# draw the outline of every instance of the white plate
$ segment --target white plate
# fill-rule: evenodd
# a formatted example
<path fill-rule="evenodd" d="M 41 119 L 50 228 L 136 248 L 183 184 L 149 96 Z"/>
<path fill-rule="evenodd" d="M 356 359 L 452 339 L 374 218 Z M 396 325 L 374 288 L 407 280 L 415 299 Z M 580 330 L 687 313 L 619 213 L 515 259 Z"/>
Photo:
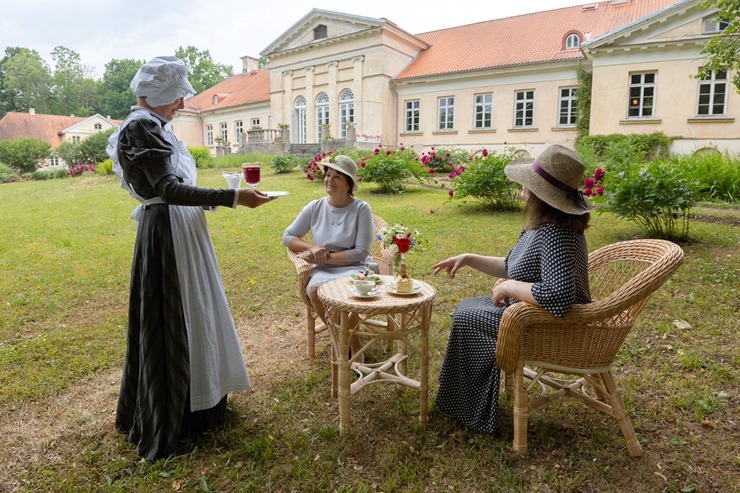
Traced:
<path fill-rule="evenodd" d="M 366 295 L 361 294 L 360 292 L 356 290 L 357 289 L 353 287 L 349 289 L 353 295 L 360 298 L 373 298 L 378 296 L 382 294 L 382 290 L 376 287 L 376 288 L 372 290 Z"/>
<path fill-rule="evenodd" d="M 289 195 L 289 192 L 285 191 L 266 191 L 262 193 L 264 193 L 269 197 L 279 197 L 287 195 Z"/>
<path fill-rule="evenodd" d="M 414 283 L 413 292 L 407 293 L 402 293 L 397 291 L 397 287 L 396 284 L 394 284 L 388 287 L 387 292 L 395 295 L 404 296 L 410 296 L 414 295 L 419 294 L 421 289 L 421 285 L 416 283 Z"/>

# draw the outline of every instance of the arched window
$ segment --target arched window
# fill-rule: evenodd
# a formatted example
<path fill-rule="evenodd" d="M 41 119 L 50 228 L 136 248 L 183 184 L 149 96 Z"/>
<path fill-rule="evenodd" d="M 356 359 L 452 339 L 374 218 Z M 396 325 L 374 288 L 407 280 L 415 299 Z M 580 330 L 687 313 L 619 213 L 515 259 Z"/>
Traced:
<path fill-rule="evenodd" d="M 293 124 L 293 141 L 300 144 L 306 143 L 306 108 L 307 104 L 306 99 L 302 96 L 300 96 L 295 99 L 294 105 Z"/>
<path fill-rule="evenodd" d="M 212 100 L 212 104 L 215 105 L 217 105 L 219 103 L 219 99 L 218 95 L 214 95 Z"/>
<path fill-rule="evenodd" d="M 340 93 L 339 98 L 340 133 L 339 138 L 342 139 L 347 139 L 347 129 L 349 123 L 354 123 L 354 97 L 353 92 L 349 89 L 345 89 Z"/>
<path fill-rule="evenodd" d="M 324 125 L 329 125 L 329 98 L 327 94 L 322 92 L 316 97 L 316 113 L 317 135 L 318 142 L 322 141 L 324 137 Z"/>
<path fill-rule="evenodd" d="M 581 45 L 581 40 L 579 34 L 575 33 L 571 33 L 567 35 L 565 42 L 565 49 L 572 49 L 577 48 Z"/>

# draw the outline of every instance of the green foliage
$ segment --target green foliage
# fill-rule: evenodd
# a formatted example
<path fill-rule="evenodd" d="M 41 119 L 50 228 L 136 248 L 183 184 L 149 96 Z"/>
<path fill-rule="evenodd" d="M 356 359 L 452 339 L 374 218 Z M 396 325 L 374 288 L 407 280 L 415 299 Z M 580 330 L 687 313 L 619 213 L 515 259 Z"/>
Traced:
<path fill-rule="evenodd" d="M 9 166 L 1 162 L 0 163 L 0 183 L 14 182 L 20 177 L 17 171 L 13 169 Z"/>
<path fill-rule="evenodd" d="M 442 148 L 436 149 L 433 147 L 427 152 L 423 152 L 421 156 L 421 161 L 428 169 L 432 169 L 436 172 L 441 173 L 449 173 L 455 170 L 461 165 L 467 162 L 471 156 L 469 152 L 463 149 L 457 148 Z"/>
<path fill-rule="evenodd" d="M 693 182 L 698 184 L 697 192 L 700 199 L 713 201 L 736 202 L 740 201 L 740 161 L 718 153 L 704 153 L 691 156 L 678 156 L 670 161 L 673 165 L 684 170 L 685 175 Z"/>
<path fill-rule="evenodd" d="M 57 148 L 52 151 L 53 154 L 61 158 L 67 165 L 71 165 L 82 162 L 82 154 L 80 150 L 80 143 L 70 140 L 66 140 L 60 144 Z"/>
<path fill-rule="evenodd" d="M 83 81 L 84 77 L 81 59 L 78 53 L 63 46 L 56 46 L 51 53 L 55 67 L 55 71 L 52 78 L 53 83 L 52 90 L 52 99 L 51 114 L 59 114 L 89 115 L 94 113 L 85 97 Z"/>
<path fill-rule="evenodd" d="M 376 183 L 381 193 L 402 193 L 410 181 L 421 183 L 430 181 L 427 169 L 421 162 L 418 155 L 412 149 L 406 148 L 396 150 L 376 148 L 374 152 L 359 162 L 359 177 L 361 181 Z"/>
<path fill-rule="evenodd" d="M 461 200 L 470 197 L 482 203 L 483 207 L 490 210 L 515 210 L 519 208 L 518 198 L 520 193 L 520 186 L 506 177 L 504 169 L 514 158 L 513 154 L 509 153 L 484 152 L 470 161 L 467 165 L 459 167 L 452 175 L 454 180 L 450 194 L 450 198 Z"/>
<path fill-rule="evenodd" d="M 193 157 L 196 163 L 196 168 L 210 168 L 213 164 L 213 159 L 211 155 L 208 147 L 188 147 L 188 150 Z"/>
<path fill-rule="evenodd" d="M 175 52 L 175 56 L 182 60 L 188 70 L 188 78 L 196 93 L 200 93 L 233 75 L 233 69 L 231 66 L 214 63 L 208 50 L 199 51 L 194 46 L 189 46 L 185 48 L 179 47 Z"/>
<path fill-rule="evenodd" d="M 577 119 L 576 124 L 578 131 L 578 139 L 583 137 L 589 135 L 590 123 L 590 117 L 592 94 L 592 78 L 593 74 L 578 66 L 577 71 L 577 77 L 579 82 L 579 86 L 576 92 L 577 97 L 576 102 Z"/>
<path fill-rule="evenodd" d="M 288 154 L 289 155 L 280 155 L 275 157 L 272 161 L 271 166 L 276 173 L 287 173 L 293 170 L 304 162 L 297 156 Z"/>
<path fill-rule="evenodd" d="M 655 160 L 645 165 L 633 163 L 617 173 L 607 172 L 606 179 L 606 203 L 598 210 L 611 212 L 622 218 L 636 222 L 647 237 L 677 240 L 686 240 L 689 236 L 689 212 L 691 207 L 695 205 L 697 184 L 689 180 L 685 175 L 685 170 L 670 163 L 660 160 Z"/>
<path fill-rule="evenodd" d="M 97 99 L 99 103 L 98 111 L 101 115 L 108 116 L 115 119 L 125 119 L 129 113 L 131 105 L 136 101 L 136 97 L 130 88 L 130 83 L 137 71 L 146 62 L 142 60 L 128 59 L 113 59 L 105 65 L 105 71 L 101 81 L 97 88 Z"/>
<path fill-rule="evenodd" d="M 53 170 L 37 170 L 32 172 L 25 175 L 24 176 L 33 180 L 40 180 L 59 179 L 67 177 L 68 173 L 67 169 L 55 169 Z"/>
<path fill-rule="evenodd" d="M 596 155 L 607 163 L 616 162 L 643 161 L 654 158 L 668 155 L 672 139 L 661 132 L 656 132 L 649 134 L 626 134 L 588 135 L 578 139 L 577 148 L 579 155 Z"/>
<path fill-rule="evenodd" d="M 112 175 L 113 173 L 112 169 L 113 165 L 112 159 L 108 158 L 108 159 L 98 163 L 95 170 L 98 175 L 102 175 L 104 176 L 108 175 Z"/>
<path fill-rule="evenodd" d="M 0 162 L 7 164 L 12 168 L 20 172 L 25 173 L 35 171 L 42 160 L 46 158 L 50 157 L 50 144 L 42 140 L 35 138 L 21 138 L 12 140 L 4 140 L 0 141 Z"/>
<path fill-rule="evenodd" d="M 709 75 L 712 70 L 720 70 L 734 73 L 732 81 L 736 89 L 740 93 L 740 51 L 738 47 L 738 36 L 740 36 L 740 0 L 706 0 L 698 5 L 704 8 L 718 8 L 717 19 L 727 22 L 727 27 L 720 33 L 713 37 L 702 46 L 701 53 L 709 57 L 698 76 L 703 78 Z"/>
<path fill-rule="evenodd" d="M 47 64 L 41 57 L 37 51 L 23 48 L 11 51 L 12 55 L 5 58 L 2 64 L 3 74 L 3 86 L 0 94 L 8 111 L 26 111 L 32 107 L 41 113 L 47 113 L 50 107 L 51 93 L 51 72 Z"/>
<path fill-rule="evenodd" d="M 109 137 L 113 134 L 116 129 L 114 127 L 91 135 L 80 142 L 79 147 L 81 162 L 87 164 L 102 162 L 108 158 L 106 151 Z"/>

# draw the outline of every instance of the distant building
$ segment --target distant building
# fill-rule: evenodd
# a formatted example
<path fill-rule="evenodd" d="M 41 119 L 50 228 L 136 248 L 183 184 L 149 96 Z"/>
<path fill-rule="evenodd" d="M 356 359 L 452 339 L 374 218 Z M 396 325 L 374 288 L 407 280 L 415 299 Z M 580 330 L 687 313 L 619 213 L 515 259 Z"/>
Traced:
<path fill-rule="evenodd" d="M 102 116 L 98 114 L 87 117 L 36 114 L 32 107 L 27 113 L 9 112 L 0 120 L 0 140 L 12 140 L 20 138 L 37 138 L 49 143 L 52 150 L 58 147 L 64 141 L 80 142 L 92 134 L 112 128 L 116 128 L 121 124 L 121 120 L 114 120 Z M 61 159 L 52 152 L 52 156 L 43 167 L 57 168 L 68 166 Z"/>
<path fill-rule="evenodd" d="M 189 144 L 213 148 L 227 141 L 234 151 L 250 128 L 274 129 L 288 126 L 291 144 L 318 144 L 330 131 L 332 138 L 343 139 L 352 133 L 357 146 L 412 146 L 420 152 L 434 146 L 455 146 L 468 149 L 515 150 L 522 155 L 537 155 L 547 144 L 558 143 L 572 147 L 578 134 L 576 106 L 580 88 L 578 69 L 592 74 L 590 134 L 663 132 L 674 139 L 673 152 L 687 153 L 707 149 L 740 154 L 740 96 L 731 85 L 731 74 L 716 71 L 706 81 L 695 78 L 704 62 L 700 47 L 727 26 L 716 18 L 717 8 L 702 8 L 700 0 L 609 0 L 448 28 L 413 36 L 389 20 L 313 9 L 259 54 L 269 60 L 269 67 L 257 70 L 255 58 L 244 57 L 244 71 L 190 99 L 172 123 L 177 134 Z"/>

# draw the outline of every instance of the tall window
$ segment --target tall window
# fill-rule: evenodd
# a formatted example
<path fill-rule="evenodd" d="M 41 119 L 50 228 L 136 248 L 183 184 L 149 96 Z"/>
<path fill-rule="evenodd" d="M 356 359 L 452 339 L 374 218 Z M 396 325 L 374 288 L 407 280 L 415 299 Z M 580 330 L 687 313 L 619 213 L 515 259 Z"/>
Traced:
<path fill-rule="evenodd" d="M 346 89 L 340 93 L 339 98 L 340 133 L 339 138 L 343 139 L 347 139 L 347 128 L 349 122 L 354 122 L 354 100 L 353 91 Z"/>
<path fill-rule="evenodd" d="M 418 132 L 420 129 L 420 100 L 411 100 L 405 102 L 405 128 L 404 126 L 406 132 Z"/>
<path fill-rule="evenodd" d="M 697 111 L 697 115 L 702 116 L 717 116 L 726 114 L 727 89 L 728 87 L 727 72 L 721 70 L 713 71 L 699 81 L 699 88 Z"/>
<path fill-rule="evenodd" d="M 656 72 L 651 72 L 647 73 L 638 73 L 630 74 L 628 118 L 641 118 L 652 117 L 654 114 L 655 92 L 656 86 Z"/>
<path fill-rule="evenodd" d="M 59 156 L 53 155 L 50 158 L 50 166 L 53 167 L 59 167 L 61 163 L 60 160 Z"/>
<path fill-rule="evenodd" d="M 576 104 L 576 87 L 559 88 L 559 107 L 558 126 L 575 126 L 577 113 Z"/>
<path fill-rule="evenodd" d="M 226 122 L 222 122 L 219 124 L 220 132 L 220 136 L 223 141 L 228 141 L 228 126 Z"/>
<path fill-rule="evenodd" d="M 454 127 L 454 97 L 443 97 L 438 99 L 438 130 L 452 130 Z"/>
<path fill-rule="evenodd" d="M 475 95 L 474 120 L 474 129 L 488 129 L 492 128 L 492 93 L 487 93 L 485 94 L 479 94 Z"/>
<path fill-rule="evenodd" d="M 324 139 L 324 125 L 329 124 L 329 99 L 327 94 L 322 92 L 316 97 L 316 112 L 317 134 L 317 141 L 320 142 Z"/>
<path fill-rule="evenodd" d="M 515 92 L 515 118 L 514 127 L 534 127 L 534 90 L 526 90 L 524 91 L 519 91 Z"/>
<path fill-rule="evenodd" d="M 213 126 L 209 124 L 210 125 L 206 125 L 206 145 L 208 146 L 212 146 L 214 141 L 213 128 Z"/>
<path fill-rule="evenodd" d="M 237 120 L 234 125 L 235 135 L 238 143 L 241 139 L 241 136 L 243 132 L 243 123 L 241 120 Z"/>
<path fill-rule="evenodd" d="M 307 103 L 305 98 L 303 96 L 299 96 L 294 102 L 293 121 L 293 136 L 294 142 L 301 144 L 306 143 L 307 138 L 306 125 L 306 107 Z"/>

